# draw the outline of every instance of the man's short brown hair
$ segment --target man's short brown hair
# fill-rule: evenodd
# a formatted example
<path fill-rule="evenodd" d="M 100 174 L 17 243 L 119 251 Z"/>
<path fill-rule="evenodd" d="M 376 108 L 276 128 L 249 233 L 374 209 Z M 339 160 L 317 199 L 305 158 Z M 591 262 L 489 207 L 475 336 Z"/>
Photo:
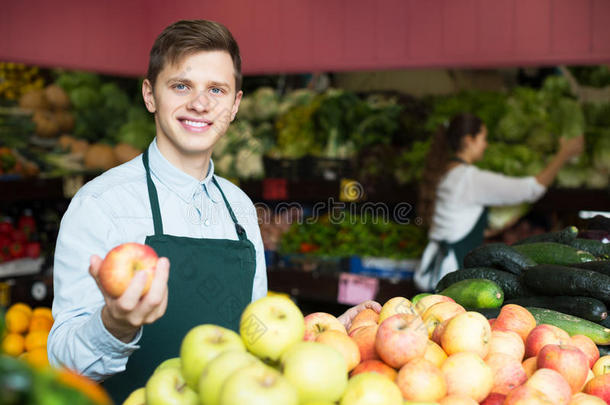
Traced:
<path fill-rule="evenodd" d="M 165 28 L 155 41 L 150 53 L 147 77 L 153 87 L 160 71 L 168 64 L 178 63 L 182 57 L 200 51 L 225 51 L 229 53 L 233 62 L 235 74 L 236 92 L 241 89 L 242 76 L 241 71 L 241 59 L 238 45 L 231 33 L 224 25 L 216 22 L 204 20 L 181 20 Z"/>

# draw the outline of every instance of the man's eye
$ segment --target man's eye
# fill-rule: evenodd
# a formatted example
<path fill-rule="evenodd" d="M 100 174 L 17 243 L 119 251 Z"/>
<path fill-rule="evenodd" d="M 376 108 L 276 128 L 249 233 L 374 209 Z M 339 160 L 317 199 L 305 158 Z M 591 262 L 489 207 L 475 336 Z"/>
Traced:
<path fill-rule="evenodd" d="M 181 83 L 177 84 L 175 84 L 174 87 L 176 90 L 182 91 L 187 89 L 186 85 L 185 85 Z"/>
<path fill-rule="evenodd" d="M 223 90 L 219 88 L 212 88 L 211 91 L 213 94 L 222 94 L 223 92 Z"/>

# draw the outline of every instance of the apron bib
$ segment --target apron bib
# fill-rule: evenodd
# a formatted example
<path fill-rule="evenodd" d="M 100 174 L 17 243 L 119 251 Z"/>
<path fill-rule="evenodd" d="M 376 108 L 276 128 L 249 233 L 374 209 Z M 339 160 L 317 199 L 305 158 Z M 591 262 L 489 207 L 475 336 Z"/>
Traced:
<path fill-rule="evenodd" d="M 429 264 L 423 272 L 423 275 L 430 274 L 429 289 L 433 290 L 440 279 L 441 268 L 444 261 L 453 251 L 458 264 L 458 268 L 462 268 L 464 258 L 469 251 L 482 244 L 484 239 L 484 232 L 487 226 L 488 212 L 488 208 L 485 207 L 470 232 L 463 238 L 453 243 L 445 241 L 437 241 L 439 246 L 437 252 L 431 260 Z"/>
<path fill-rule="evenodd" d="M 154 323 L 144 326 L 139 349 L 133 352 L 128 361 L 125 371 L 108 379 L 103 384 L 116 403 L 122 403 L 133 390 L 144 386 L 156 367 L 166 359 L 179 356 L 182 339 L 191 328 L 201 324 L 214 324 L 238 331 L 241 313 L 251 301 L 256 262 L 254 245 L 248 239 L 244 229 L 238 222 L 231 207 L 214 176 L 211 182 L 219 189 L 236 229 L 238 240 L 181 237 L 163 234 L 163 228 L 157 192 L 151 177 L 148 161 L 148 154 L 146 150 L 143 155 L 155 234 L 147 237 L 145 243 L 155 249 L 159 257 L 167 257 L 170 261 L 170 270 L 168 284 L 168 304 L 165 314 Z"/>

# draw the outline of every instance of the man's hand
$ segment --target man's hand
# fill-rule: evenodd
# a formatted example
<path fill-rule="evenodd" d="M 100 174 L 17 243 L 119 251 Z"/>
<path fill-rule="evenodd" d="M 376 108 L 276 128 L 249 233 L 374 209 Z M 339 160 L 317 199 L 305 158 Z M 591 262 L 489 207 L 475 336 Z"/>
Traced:
<path fill-rule="evenodd" d="M 126 343 L 131 342 L 142 325 L 152 323 L 161 317 L 165 312 L 167 306 L 168 294 L 167 282 L 169 275 L 169 262 L 167 258 L 159 258 L 151 286 L 147 295 L 140 297 L 146 283 L 146 274 L 142 272 L 137 272 L 124 293 L 119 298 L 113 298 L 103 289 L 99 280 L 99 270 L 101 266 L 102 260 L 98 255 L 92 255 L 90 261 L 89 272 L 96 282 L 104 297 L 105 303 L 101 315 L 104 326 L 116 338 Z"/>
<path fill-rule="evenodd" d="M 338 317 L 338 319 L 345 327 L 348 331 L 352 322 L 356 315 L 362 311 L 368 308 L 372 309 L 378 313 L 381 311 L 382 306 L 376 301 L 369 300 L 361 303 L 360 304 L 349 309 L 343 314 Z"/>

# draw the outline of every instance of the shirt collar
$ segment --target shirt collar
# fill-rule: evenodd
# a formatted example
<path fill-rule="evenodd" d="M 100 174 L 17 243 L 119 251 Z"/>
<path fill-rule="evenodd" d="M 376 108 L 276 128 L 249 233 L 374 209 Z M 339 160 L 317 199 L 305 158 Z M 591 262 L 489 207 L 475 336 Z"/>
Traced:
<path fill-rule="evenodd" d="M 219 193 L 210 192 L 210 188 L 214 189 L 217 187 L 210 187 L 214 173 L 214 165 L 212 160 L 210 159 L 207 176 L 201 181 L 200 181 L 178 169 L 167 160 L 162 154 L 158 148 L 156 138 L 148 147 L 150 169 L 153 176 L 175 193 L 183 200 L 187 203 L 192 202 L 195 197 L 201 192 L 205 192 L 213 202 L 218 202 Z"/>

